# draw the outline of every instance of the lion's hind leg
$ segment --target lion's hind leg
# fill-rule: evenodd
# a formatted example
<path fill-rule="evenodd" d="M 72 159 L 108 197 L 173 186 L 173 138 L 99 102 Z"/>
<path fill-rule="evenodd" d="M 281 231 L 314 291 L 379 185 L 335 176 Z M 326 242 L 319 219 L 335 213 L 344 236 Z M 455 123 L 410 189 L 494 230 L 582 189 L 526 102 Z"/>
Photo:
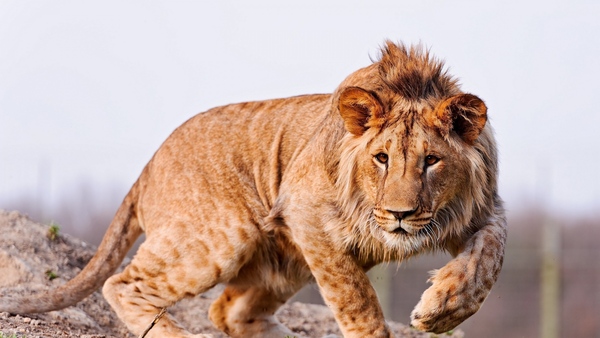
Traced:
<path fill-rule="evenodd" d="M 132 333 L 139 335 L 143 333 L 150 325 L 163 308 L 165 308 L 173 304 L 170 300 L 157 295 L 159 291 L 160 287 L 154 284 L 150 284 L 151 288 L 140 282 L 132 282 L 126 271 L 124 273 L 118 274 L 111 277 L 105 284 L 103 288 L 103 294 L 120 319 L 124 322 Z M 182 327 L 173 317 L 166 312 L 158 321 L 146 335 L 145 337 L 213 337 L 209 335 L 193 335 Z M 154 291 L 149 291 L 155 287 Z"/>
<path fill-rule="evenodd" d="M 294 294 L 295 290 L 287 292 L 280 292 L 269 290 L 260 286 L 239 286 L 230 284 L 225 289 L 223 293 L 211 306 L 209 312 L 209 316 L 214 325 L 232 337 L 249 337 L 282 338 L 288 336 L 299 336 L 280 323 L 274 315 L 277 309 L 286 302 L 288 298 Z"/>
<path fill-rule="evenodd" d="M 203 248 L 197 243 L 199 238 L 179 241 L 179 246 L 163 245 L 170 240 L 166 238 L 149 237 L 140 247 L 131 264 L 121 273 L 113 276 L 107 280 L 103 288 L 103 294 L 120 319 L 124 322 L 132 333 L 139 335 L 148 327 L 162 308 L 171 306 L 183 298 L 192 297 L 209 289 L 219 282 L 221 277 L 232 272 L 214 262 L 216 253 L 208 260 L 208 253 L 200 253 L 198 248 Z M 146 337 L 211 337 L 206 335 L 193 335 L 176 322 L 170 315 L 165 314 L 148 333 Z M 195 250 L 190 247 L 186 249 L 188 242 L 193 243 Z"/>

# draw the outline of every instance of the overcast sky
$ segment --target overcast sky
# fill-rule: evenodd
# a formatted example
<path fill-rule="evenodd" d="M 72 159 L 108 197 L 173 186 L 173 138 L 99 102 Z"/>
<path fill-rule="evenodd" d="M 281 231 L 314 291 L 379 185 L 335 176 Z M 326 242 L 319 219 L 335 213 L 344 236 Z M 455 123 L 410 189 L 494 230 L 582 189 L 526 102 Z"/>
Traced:
<path fill-rule="evenodd" d="M 4 1 L 0 1 L 0 206 L 20 196 L 45 191 L 47 201 L 55 200 L 83 182 L 100 187 L 114 186 L 124 194 L 152 155 L 172 130 L 194 114 L 227 103 L 333 91 L 348 74 L 370 63 L 385 39 L 426 44 L 436 56 L 445 60 L 450 72 L 460 78 L 464 90 L 476 94 L 486 101 L 501 151 L 501 193 L 512 210 L 521 208 L 524 201 L 536 199 L 550 208 L 564 212 L 589 212 L 600 206 L 599 152 L 600 116 L 597 103 L 600 92 L 600 2 L 594 1 L 330 1 L 301 1 L 290 5 L 282 1 L 184 1 Z"/>

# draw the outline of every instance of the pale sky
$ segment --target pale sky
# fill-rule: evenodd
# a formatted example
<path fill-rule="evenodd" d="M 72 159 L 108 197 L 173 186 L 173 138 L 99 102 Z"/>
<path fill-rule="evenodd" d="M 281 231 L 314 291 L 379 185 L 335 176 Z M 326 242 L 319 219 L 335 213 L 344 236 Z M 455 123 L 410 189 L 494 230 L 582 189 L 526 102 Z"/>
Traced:
<path fill-rule="evenodd" d="M 4 1 L 0 1 L 0 207 L 18 196 L 36 194 L 40 186 L 47 190 L 46 201 L 54 201 L 84 182 L 92 186 L 115 187 L 124 194 L 155 151 L 173 129 L 198 112 L 227 103 L 333 91 L 348 74 L 371 63 L 385 39 L 426 44 L 437 57 L 444 59 L 451 73 L 460 78 L 464 90 L 480 96 L 488 105 L 490 120 L 495 129 L 501 153 L 501 193 L 510 209 L 517 210 L 534 198 L 559 212 L 591 212 L 600 206 L 599 152 L 600 119 L 597 100 L 600 90 L 600 2 L 594 1 L 322 1 L 211 1 Z"/>

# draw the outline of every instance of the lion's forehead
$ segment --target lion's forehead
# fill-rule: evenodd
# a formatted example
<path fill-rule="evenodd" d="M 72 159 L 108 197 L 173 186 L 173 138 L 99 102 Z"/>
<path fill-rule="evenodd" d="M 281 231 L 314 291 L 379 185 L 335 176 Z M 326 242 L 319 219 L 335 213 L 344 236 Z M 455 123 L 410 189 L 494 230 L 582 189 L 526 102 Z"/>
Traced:
<path fill-rule="evenodd" d="M 397 152 L 406 153 L 407 151 L 420 153 L 421 152 L 427 151 L 432 141 L 434 141 L 435 136 L 428 130 L 417 123 L 412 123 L 409 121 L 400 121 L 380 132 L 377 142 L 373 142 L 375 147 L 380 147 L 384 150 L 390 152 Z"/>

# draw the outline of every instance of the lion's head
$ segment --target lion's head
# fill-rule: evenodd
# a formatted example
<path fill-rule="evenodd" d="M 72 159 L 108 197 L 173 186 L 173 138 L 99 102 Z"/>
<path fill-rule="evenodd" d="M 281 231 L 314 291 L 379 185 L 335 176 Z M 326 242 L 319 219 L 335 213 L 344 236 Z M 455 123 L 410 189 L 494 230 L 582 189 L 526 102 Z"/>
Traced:
<path fill-rule="evenodd" d="M 362 219 L 354 223 L 360 223 L 363 242 L 368 241 L 365 236 L 373 237 L 390 249 L 400 249 L 402 256 L 425 247 L 440 248 L 444 239 L 461 235 L 476 226 L 476 214 L 489 203 L 491 191 L 495 191 L 495 154 L 490 154 L 491 131 L 486 126 L 487 116 L 485 103 L 474 95 L 461 93 L 455 80 L 444 72 L 442 63 L 431 58 L 418 47 L 409 49 L 388 42 L 380 61 L 351 75 L 339 88 L 335 96 L 337 112 L 342 118 L 347 133 L 342 140 L 338 182 L 340 194 L 348 214 L 360 214 Z"/>

